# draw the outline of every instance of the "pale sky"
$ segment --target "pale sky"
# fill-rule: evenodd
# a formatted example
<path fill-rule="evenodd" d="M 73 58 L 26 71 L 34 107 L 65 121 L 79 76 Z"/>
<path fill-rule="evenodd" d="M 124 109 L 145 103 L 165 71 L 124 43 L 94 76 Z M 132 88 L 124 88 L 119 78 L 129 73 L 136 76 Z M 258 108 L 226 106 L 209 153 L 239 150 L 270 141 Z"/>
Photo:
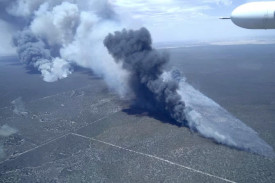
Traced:
<path fill-rule="evenodd" d="M 275 38 L 275 30 L 248 30 L 236 26 L 229 20 L 220 20 L 219 17 L 226 16 L 230 16 L 232 11 L 239 5 L 253 1 L 243 0 L 109 0 L 114 5 L 117 12 L 131 17 L 141 24 L 146 26 L 150 30 L 155 41 L 160 42 L 189 41 L 211 42 L 216 41 L 259 40 L 267 40 Z"/>
<path fill-rule="evenodd" d="M 243 43 L 264 43 L 270 41 L 275 44 L 275 30 L 249 30 L 238 27 L 231 22 L 231 20 L 220 20 L 219 17 L 225 16 L 230 16 L 233 10 L 240 5 L 251 1 L 253 0 L 105 0 L 109 2 L 115 11 L 124 21 L 128 22 L 126 28 L 138 28 L 143 26 L 149 29 L 155 43 L 170 42 L 192 42 L 213 43 L 227 42 L 234 44 L 238 42 Z M 12 35 L 16 30 L 9 23 L 1 19 L 0 20 L 0 37 L 1 41 L 0 50 L 0 55 L 7 55 L 15 53 L 15 49 L 11 47 L 11 39 Z M 0 0 L 0 2 L 6 2 L 9 0 Z M 36 0 L 39 2 L 42 0 Z"/>

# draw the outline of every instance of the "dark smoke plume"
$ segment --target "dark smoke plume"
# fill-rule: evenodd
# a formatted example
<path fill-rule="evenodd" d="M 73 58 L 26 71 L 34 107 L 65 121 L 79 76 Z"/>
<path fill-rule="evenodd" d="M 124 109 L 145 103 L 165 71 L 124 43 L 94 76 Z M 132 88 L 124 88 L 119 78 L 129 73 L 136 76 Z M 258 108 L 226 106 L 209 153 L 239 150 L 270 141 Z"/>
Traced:
<path fill-rule="evenodd" d="M 135 104 L 148 110 L 156 110 L 169 116 L 181 125 L 189 127 L 190 129 L 199 133 L 203 136 L 211 139 L 218 143 L 224 144 L 234 148 L 251 152 L 270 157 L 275 157 L 272 147 L 262 140 L 255 131 L 234 117 L 220 106 L 216 103 L 196 90 L 186 82 L 179 71 L 168 72 L 163 70 L 164 65 L 169 61 L 169 57 L 152 48 L 152 42 L 149 30 L 142 28 L 136 31 L 128 30 L 124 30 L 110 34 L 105 38 L 104 43 L 110 53 L 114 58 L 116 62 L 120 62 L 125 70 L 129 72 L 128 83 L 129 87 L 135 95 Z"/>
<path fill-rule="evenodd" d="M 71 67 L 69 63 L 58 57 L 52 58 L 50 49 L 48 49 L 46 44 L 29 30 L 25 30 L 20 32 L 19 32 L 14 36 L 13 41 L 14 45 L 17 47 L 17 51 L 18 55 L 20 61 L 25 64 L 27 68 L 31 71 L 36 70 L 40 71 L 45 81 L 50 82 L 56 81 L 59 79 L 66 78 L 71 72 Z"/>
<path fill-rule="evenodd" d="M 163 73 L 163 66 L 168 62 L 169 58 L 166 54 L 162 54 L 152 48 L 152 40 L 149 32 L 146 28 L 142 28 L 136 31 L 131 30 L 127 31 L 125 29 L 120 32 L 115 32 L 114 34 L 110 34 L 105 38 L 104 43 L 110 53 L 117 62 L 122 62 L 123 68 L 130 72 L 130 76 L 128 81 L 131 89 L 135 96 L 135 100 L 137 105 L 148 108 L 151 110 L 155 110 L 166 113 L 168 115 L 179 123 L 184 123 L 185 119 L 184 108 L 185 110 L 185 104 L 181 100 L 181 98 L 177 92 L 178 87 L 178 82 L 174 81 L 165 81 L 160 77 Z"/>
<path fill-rule="evenodd" d="M 26 31 L 19 32 L 14 36 L 13 41 L 14 45 L 18 48 L 17 49 L 18 56 L 21 62 L 27 65 L 27 67 L 35 68 L 36 67 L 36 62 L 43 59 L 49 60 L 51 57 L 50 51 L 49 50 L 45 48 L 45 44 L 34 35 L 31 31 L 25 30 Z"/>
<path fill-rule="evenodd" d="M 111 3 L 107 0 L 91 0 L 87 1 L 79 0 L 0 0 L 0 24 L 6 27 L 4 33 L 10 36 L 3 40 L 3 44 L 10 42 L 12 35 L 18 32 L 13 39 L 14 47 L 6 48 L 9 52 L 14 53 L 16 48 L 19 59 L 26 67 L 30 72 L 41 73 L 44 81 L 49 82 L 54 82 L 68 77 L 73 71 L 74 66 L 78 66 L 91 69 L 99 76 L 103 78 L 111 89 L 115 90 L 123 97 L 126 93 L 128 88 L 124 84 L 124 79 L 128 74 L 117 64 L 113 60 L 102 43 L 106 35 L 110 32 L 121 28 L 127 26 L 127 22 L 122 19 L 116 12 Z M 0 54 L 6 52 L 5 50 L 1 49 Z M 109 72 L 111 67 L 113 72 Z"/>

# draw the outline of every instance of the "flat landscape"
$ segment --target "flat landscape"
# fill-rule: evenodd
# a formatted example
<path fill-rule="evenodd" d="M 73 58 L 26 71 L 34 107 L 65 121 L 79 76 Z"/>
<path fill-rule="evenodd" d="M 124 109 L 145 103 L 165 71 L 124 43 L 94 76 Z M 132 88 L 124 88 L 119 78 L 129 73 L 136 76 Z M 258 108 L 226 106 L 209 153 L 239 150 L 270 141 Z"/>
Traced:
<path fill-rule="evenodd" d="M 151 115 L 147 112 L 129 108 L 129 102 L 122 99 L 107 87 L 103 80 L 88 70 L 78 69 L 67 78 L 53 83 L 44 82 L 39 73 L 26 70 L 16 57 L 0 57 L 0 182 L 133 182 L 270 182 L 275 182 L 275 159 L 262 156 L 239 150 L 215 143 L 211 140 L 203 137 L 187 128 L 174 125 L 166 118 L 160 115 Z M 170 62 L 167 66 L 167 70 L 175 68 L 179 69 L 191 85 L 216 102 L 248 126 L 254 129 L 262 139 L 275 149 L 275 45 L 237 45 L 233 46 L 206 46 L 184 47 L 169 49 L 160 49 L 170 53 Z"/>

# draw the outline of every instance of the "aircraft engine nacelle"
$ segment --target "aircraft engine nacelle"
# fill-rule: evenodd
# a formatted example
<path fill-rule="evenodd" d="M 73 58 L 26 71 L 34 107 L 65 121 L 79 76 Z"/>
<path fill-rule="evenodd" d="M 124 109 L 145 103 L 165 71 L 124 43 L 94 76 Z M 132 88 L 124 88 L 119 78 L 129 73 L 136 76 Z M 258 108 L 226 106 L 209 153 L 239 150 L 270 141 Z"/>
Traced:
<path fill-rule="evenodd" d="M 238 26 L 249 29 L 275 29 L 275 3 L 274 1 L 272 2 L 254 2 L 245 4 L 238 7 L 232 12 L 231 17 L 232 22 Z"/>

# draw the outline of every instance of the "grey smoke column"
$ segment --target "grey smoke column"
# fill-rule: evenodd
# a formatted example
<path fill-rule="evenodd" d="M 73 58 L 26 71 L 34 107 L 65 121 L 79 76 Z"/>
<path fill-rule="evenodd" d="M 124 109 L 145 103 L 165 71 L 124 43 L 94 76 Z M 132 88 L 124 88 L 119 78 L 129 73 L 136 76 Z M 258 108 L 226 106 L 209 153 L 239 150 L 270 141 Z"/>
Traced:
<path fill-rule="evenodd" d="M 25 30 L 26 31 L 19 32 L 14 36 L 13 41 L 14 45 L 17 47 L 17 51 L 20 61 L 25 64 L 30 68 L 34 68 L 37 67 L 36 64 L 39 60 L 44 59 L 48 60 L 51 59 L 50 51 L 49 50 L 45 48 L 45 44 L 34 35 L 31 31 Z"/>
<path fill-rule="evenodd" d="M 14 46 L 17 50 L 18 56 L 21 62 L 31 71 L 39 71 L 46 82 L 54 82 L 60 79 L 67 78 L 73 71 L 74 66 L 78 66 L 90 69 L 96 74 L 104 79 L 110 88 L 116 91 L 123 97 L 128 89 L 124 81 L 127 76 L 126 72 L 121 66 L 114 62 L 102 43 L 105 37 L 110 31 L 114 31 L 120 29 L 119 27 L 127 27 L 127 22 L 117 15 L 111 3 L 107 0 L 91 0 L 87 1 L 79 0 L 0 0 L 0 17 L 3 21 L 4 29 L 9 29 L 12 31 L 3 31 L 8 35 L 7 38 L 2 40 L 3 44 L 7 44 L 13 34 L 18 33 L 14 38 Z M 8 51 L 14 52 L 13 48 L 7 48 Z M 111 67 L 113 72 L 109 72 Z M 2 49 L 0 53 L 5 52 Z"/>
<path fill-rule="evenodd" d="M 113 56 L 116 61 L 123 63 L 123 68 L 130 72 L 129 85 L 135 95 L 136 103 L 152 110 L 156 110 L 167 114 L 179 123 L 184 123 L 185 119 L 184 108 L 185 110 L 185 104 L 181 101 L 181 97 L 177 94 L 178 84 L 176 81 L 165 81 L 160 77 L 163 73 L 163 65 L 169 61 L 168 55 L 160 53 L 151 47 L 152 41 L 149 31 L 145 28 L 136 31 L 130 30 L 128 31 L 124 29 L 120 32 L 116 32 L 107 36 L 104 41 L 104 45 L 108 48 L 109 53 Z"/>
<path fill-rule="evenodd" d="M 47 47 L 47 45 L 30 31 L 29 30 L 26 30 L 19 32 L 14 36 L 13 41 L 14 45 L 18 48 L 17 49 L 18 56 L 21 62 L 25 64 L 28 69 L 32 70 L 36 70 L 40 71 L 45 81 L 49 82 L 53 82 L 58 80 L 59 79 L 66 78 L 71 72 L 71 65 L 67 62 L 61 58 L 58 57 L 54 58 L 51 55 L 51 51 Z"/>

